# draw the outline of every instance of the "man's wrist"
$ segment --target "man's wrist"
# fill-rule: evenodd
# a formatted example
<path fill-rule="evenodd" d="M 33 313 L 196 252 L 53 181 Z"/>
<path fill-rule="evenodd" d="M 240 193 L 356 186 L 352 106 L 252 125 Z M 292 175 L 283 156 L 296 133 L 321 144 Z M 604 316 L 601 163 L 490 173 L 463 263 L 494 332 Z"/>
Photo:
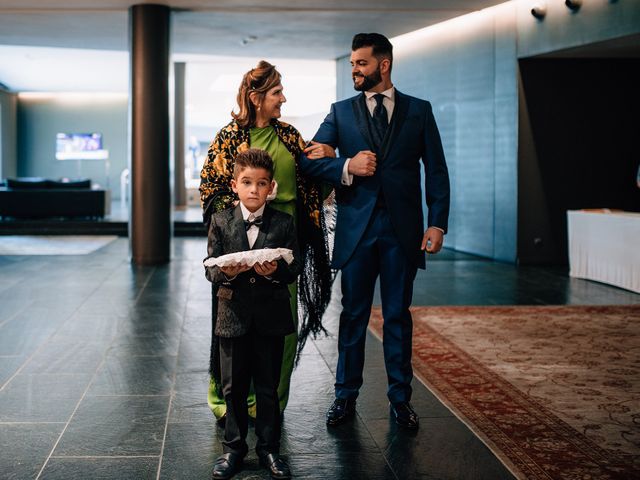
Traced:
<path fill-rule="evenodd" d="M 343 166 L 343 169 L 341 183 L 346 186 L 350 186 L 353 182 L 353 174 L 349 173 L 348 169 L 350 164 L 351 158 L 347 158 Z"/>

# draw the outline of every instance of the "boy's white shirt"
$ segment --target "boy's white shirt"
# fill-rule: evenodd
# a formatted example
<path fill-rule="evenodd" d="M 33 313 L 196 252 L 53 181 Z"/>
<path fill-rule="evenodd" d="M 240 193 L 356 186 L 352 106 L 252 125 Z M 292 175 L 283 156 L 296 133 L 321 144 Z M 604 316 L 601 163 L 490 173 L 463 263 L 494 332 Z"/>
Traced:
<path fill-rule="evenodd" d="M 245 221 L 249 220 L 249 216 L 252 215 L 252 220 L 259 216 L 262 216 L 265 208 L 266 203 L 259 208 L 256 212 L 250 212 L 240 201 L 240 206 L 243 218 Z M 246 232 L 250 248 L 252 248 L 257 238 L 259 231 L 259 227 L 253 225 Z"/>

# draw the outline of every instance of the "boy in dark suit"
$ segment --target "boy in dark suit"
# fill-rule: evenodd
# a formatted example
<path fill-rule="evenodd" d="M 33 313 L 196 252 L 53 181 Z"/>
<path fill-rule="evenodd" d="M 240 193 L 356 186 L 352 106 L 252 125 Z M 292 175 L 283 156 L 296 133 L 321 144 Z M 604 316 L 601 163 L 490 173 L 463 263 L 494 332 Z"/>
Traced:
<path fill-rule="evenodd" d="M 252 379 L 256 393 L 257 415 L 255 425 L 257 440 L 256 450 L 261 464 L 269 470 L 273 478 L 286 479 L 291 476 L 288 464 L 279 456 L 280 436 L 280 414 L 277 391 L 283 354 L 284 336 L 294 332 L 294 327 L 287 285 L 296 280 L 301 268 L 293 217 L 266 206 L 266 199 L 274 189 L 272 159 L 264 150 L 250 149 L 236 156 L 232 187 L 239 197 L 239 203 L 236 207 L 212 214 L 208 236 L 208 256 L 213 257 L 254 249 L 283 247 L 293 250 L 294 261 L 289 264 L 283 260 L 256 264 L 252 267 L 241 265 L 233 267 L 206 267 L 206 278 L 218 285 L 218 308 L 215 332 L 220 338 L 220 361 L 222 390 L 227 407 L 227 416 L 223 445 L 224 454 L 217 459 L 213 471 L 213 479 L 227 479 L 235 474 L 248 450 L 246 438 L 248 428 L 247 397 Z"/>

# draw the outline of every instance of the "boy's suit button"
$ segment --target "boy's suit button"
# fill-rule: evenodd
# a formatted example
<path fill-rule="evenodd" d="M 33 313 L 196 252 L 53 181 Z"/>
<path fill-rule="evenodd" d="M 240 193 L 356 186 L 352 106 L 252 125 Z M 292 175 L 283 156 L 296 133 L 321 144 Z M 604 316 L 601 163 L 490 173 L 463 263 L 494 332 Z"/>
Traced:
<path fill-rule="evenodd" d="M 249 283 L 253 283 L 251 284 L 255 283 L 256 280 L 255 277 L 250 277 L 249 281 L 251 282 Z"/>

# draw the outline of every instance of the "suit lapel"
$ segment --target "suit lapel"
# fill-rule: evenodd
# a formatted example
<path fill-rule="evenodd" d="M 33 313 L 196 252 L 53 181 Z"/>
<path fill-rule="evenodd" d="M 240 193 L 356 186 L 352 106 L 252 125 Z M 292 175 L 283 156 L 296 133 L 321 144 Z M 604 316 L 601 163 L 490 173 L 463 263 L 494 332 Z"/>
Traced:
<path fill-rule="evenodd" d="M 239 239 L 241 246 L 242 251 L 248 250 L 250 249 L 247 236 L 241 209 L 239 204 L 233 209 L 233 216 L 232 223 L 234 232 L 234 236 Z"/>
<path fill-rule="evenodd" d="M 265 207 L 262 217 L 262 225 L 260 226 L 258 235 L 252 249 L 260 249 L 264 247 L 265 242 L 266 238 L 266 234 L 269 230 L 269 226 L 272 215 L 272 213 L 268 207 Z"/>
<path fill-rule="evenodd" d="M 395 104 L 392 119 L 382 144 L 381 150 L 380 161 L 387 156 L 390 146 L 394 144 L 395 139 L 401 130 L 409 108 L 409 98 L 396 89 L 395 94 Z M 362 93 L 352 100 L 352 105 L 357 125 L 370 150 L 375 151 L 374 142 L 369 129 L 367 117 L 369 113 L 365 103 L 365 95 Z"/>
<path fill-rule="evenodd" d="M 408 97 L 402 94 L 396 89 L 395 94 L 395 104 L 391 122 L 381 148 L 382 154 L 381 158 L 386 158 L 390 146 L 394 144 L 395 139 L 400 132 L 408 111 L 409 101 Z"/>
<path fill-rule="evenodd" d="M 375 151 L 373 139 L 369 130 L 367 116 L 370 115 L 366 106 L 364 93 L 361 94 L 353 98 L 352 103 L 355 119 L 356 117 L 356 123 L 363 137 L 366 141 L 371 151 Z"/>

